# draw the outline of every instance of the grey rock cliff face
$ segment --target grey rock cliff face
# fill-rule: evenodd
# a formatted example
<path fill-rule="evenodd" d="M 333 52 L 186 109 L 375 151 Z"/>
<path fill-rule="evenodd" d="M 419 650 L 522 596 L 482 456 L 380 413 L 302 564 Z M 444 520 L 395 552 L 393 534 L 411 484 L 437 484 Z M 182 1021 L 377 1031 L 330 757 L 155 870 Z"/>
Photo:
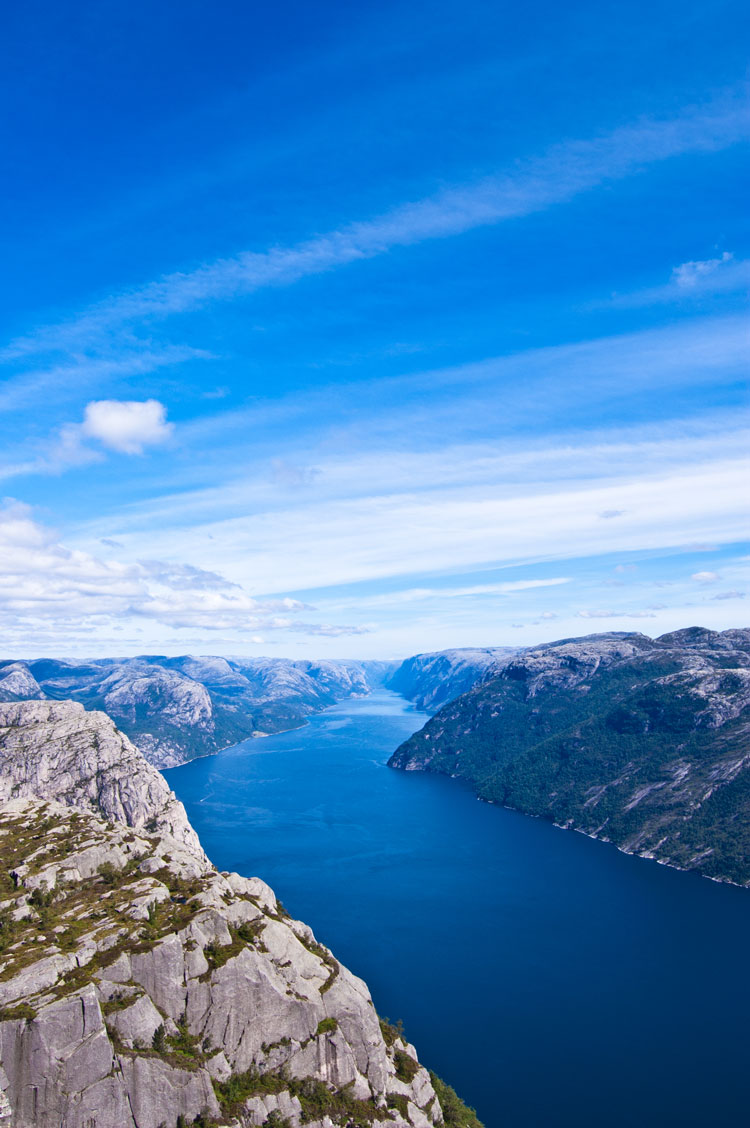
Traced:
<path fill-rule="evenodd" d="M 290 1128 L 325 1128 L 362 1122 L 385 1128 L 429 1128 L 442 1122 L 442 1113 L 429 1076 L 397 1031 L 380 1023 L 365 984 L 343 967 L 302 922 L 291 920 L 262 880 L 217 872 L 206 859 L 180 805 L 164 782 L 107 718 L 73 703 L 33 701 L 2 706 L 0 736 L 0 1120 L 17 1128 L 154 1128 L 202 1117 L 217 1125 L 260 1126 L 273 1114 L 286 1117 Z"/>
<path fill-rule="evenodd" d="M 388 678 L 387 685 L 411 700 L 422 710 L 433 711 L 490 677 L 510 655 L 516 653 L 516 649 L 509 647 L 491 648 L 464 648 L 421 654 L 406 659 Z"/>
<path fill-rule="evenodd" d="M 74 702 L 27 701 L 0 704 L 0 802 L 19 797 L 46 797 L 80 808 L 95 810 L 107 819 L 171 836 L 201 854 L 200 842 L 188 821 L 183 807 L 158 771 L 146 762 L 139 752 L 105 713 L 85 711 L 82 705 Z"/>

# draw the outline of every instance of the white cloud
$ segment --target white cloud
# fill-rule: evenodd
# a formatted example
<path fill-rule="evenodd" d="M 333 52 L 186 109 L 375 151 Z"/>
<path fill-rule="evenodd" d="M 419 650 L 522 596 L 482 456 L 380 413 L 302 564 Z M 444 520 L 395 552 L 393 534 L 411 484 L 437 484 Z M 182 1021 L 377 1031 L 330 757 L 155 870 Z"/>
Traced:
<path fill-rule="evenodd" d="M 104 457 L 101 447 L 123 454 L 140 456 L 146 447 L 160 445 L 168 441 L 174 432 L 174 425 L 167 421 L 167 408 L 157 400 L 152 399 L 144 401 L 130 401 L 112 400 L 91 401 L 85 408 L 83 422 L 62 424 L 54 440 L 47 444 L 47 449 L 38 458 L 21 469 L 15 468 L 15 473 L 33 473 L 58 474 L 67 469 L 102 461 Z M 0 470 L 0 478 L 14 476 L 12 467 Z M 99 448 L 90 446 L 91 442 L 100 444 Z"/>
<path fill-rule="evenodd" d="M 727 591 L 715 594 L 712 598 L 715 600 L 725 600 L 742 599 L 746 598 L 746 593 L 734 590 Z"/>
<path fill-rule="evenodd" d="M 117 536 L 135 559 L 149 552 L 165 558 L 179 545 L 180 557 L 210 569 L 217 558 L 228 578 L 263 591 L 300 591 L 374 579 L 507 564 L 687 546 L 703 540 L 737 544 L 746 538 L 747 461 L 742 457 L 722 457 L 721 443 L 704 447 L 702 459 L 690 438 L 673 448 L 669 460 L 650 462 L 646 450 L 633 447 L 615 477 L 606 450 L 600 451 L 601 472 L 580 480 L 556 476 L 545 462 L 543 475 L 536 473 L 532 457 L 525 477 L 518 474 L 519 463 L 512 458 L 503 473 L 474 477 L 457 483 L 441 480 L 430 486 L 428 477 L 435 460 L 430 453 L 422 470 L 414 456 L 415 475 L 401 475 L 401 489 L 376 490 L 379 483 L 370 478 L 370 493 L 343 497 L 324 493 L 263 510 L 247 504 L 240 489 L 232 498 L 233 514 L 223 519 L 210 519 L 225 504 L 220 488 L 191 499 L 166 497 L 117 517 Z M 606 509 L 628 510 L 618 521 L 600 521 L 596 515 Z M 115 530 L 99 521 L 89 531 L 97 539 Z M 452 464 L 449 450 L 440 453 L 444 464 Z M 388 476 L 399 467 L 388 466 Z"/>
<path fill-rule="evenodd" d="M 717 581 L 721 578 L 716 572 L 710 571 L 700 571 L 691 575 L 692 580 L 702 584 L 709 584 Z"/>
<path fill-rule="evenodd" d="M 187 564 L 155 560 L 125 564 L 118 561 L 103 560 L 90 553 L 67 548 L 58 541 L 54 531 L 35 521 L 28 506 L 8 499 L 0 508 L 0 554 L 3 560 L 0 575 L 0 626 L 7 644 L 45 630 L 51 639 L 65 638 L 70 630 L 75 636 L 95 628 L 96 637 L 119 624 L 150 620 L 170 629 L 197 628 L 210 631 L 231 630 L 241 633 L 260 630 L 296 632 L 309 635 L 358 633 L 362 628 L 340 625 L 305 623 L 287 615 L 315 609 L 291 598 L 258 600 L 219 574 Z"/>
<path fill-rule="evenodd" d="M 683 303 L 702 299 L 709 295 L 743 293 L 750 283 L 750 259 L 738 259 L 728 252 L 724 252 L 720 258 L 690 261 L 673 268 L 669 280 L 665 283 L 632 292 L 611 294 L 607 299 L 598 299 L 588 304 L 583 308 L 596 309 L 609 307 L 624 308 L 633 308 L 674 303 Z"/>
<path fill-rule="evenodd" d="M 83 423 L 80 427 L 80 433 L 85 438 L 97 440 L 110 449 L 124 454 L 142 454 L 144 447 L 162 444 L 170 438 L 175 426 L 167 421 L 165 405 L 156 400 L 150 399 L 145 401 L 130 401 L 110 400 L 92 401 L 86 406 Z"/>
<path fill-rule="evenodd" d="M 193 360 L 211 358 L 212 353 L 185 345 L 169 345 L 156 349 L 148 342 L 136 342 L 130 334 L 124 339 L 111 342 L 116 355 L 86 355 L 88 351 L 106 346 L 106 341 L 84 342 L 63 363 L 24 372 L 5 380 L 0 391 L 0 409 L 7 411 L 22 409 L 39 401 L 40 395 L 44 394 L 45 402 L 69 398 L 72 389 L 78 397 L 83 389 L 100 387 L 105 382 L 120 381 L 150 373 L 163 367 L 178 365 Z"/>
<path fill-rule="evenodd" d="M 550 578 L 530 579 L 455 587 L 429 587 L 411 588 L 374 595 L 360 595 L 351 599 L 336 599 L 336 607 L 341 608 L 356 606 L 360 608 L 379 607 L 391 607 L 399 604 L 437 600 L 491 596 L 496 595 L 505 596 L 532 590 L 560 586 L 571 582 L 570 576 Z"/>
<path fill-rule="evenodd" d="M 734 255 L 725 251 L 720 257 L 701 261 L 690 261 L 673 268 L 672 277 L 675 284 L 681 288 L 693 288 L 710 275 L 715 274 L 718 269 L 732 262 Z"/>
<path fill-rule="evenodd" d="M 578 611 L 578 617 L 586 619 L 607 619 L 611 618 L 620 619 L 647 618 L 656 618 L 655 613 L 651 610 L 621 611 L 623 610 L 599 610 L 582 610 Z"/>

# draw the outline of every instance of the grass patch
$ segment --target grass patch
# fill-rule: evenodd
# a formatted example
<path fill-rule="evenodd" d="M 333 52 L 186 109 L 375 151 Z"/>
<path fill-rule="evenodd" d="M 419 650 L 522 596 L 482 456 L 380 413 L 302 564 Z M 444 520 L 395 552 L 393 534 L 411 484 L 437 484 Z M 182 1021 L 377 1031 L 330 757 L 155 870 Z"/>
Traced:
<path fill-rule="evenodd" d="M 16 1005 L 0 1009 L 0 1022 L 16 1020 L 22 1019 L 28 1021 L 33 1020 L 36 1016 L 36 1011 L 32 1006 L 27 1003 L 21 1003 Z"/>

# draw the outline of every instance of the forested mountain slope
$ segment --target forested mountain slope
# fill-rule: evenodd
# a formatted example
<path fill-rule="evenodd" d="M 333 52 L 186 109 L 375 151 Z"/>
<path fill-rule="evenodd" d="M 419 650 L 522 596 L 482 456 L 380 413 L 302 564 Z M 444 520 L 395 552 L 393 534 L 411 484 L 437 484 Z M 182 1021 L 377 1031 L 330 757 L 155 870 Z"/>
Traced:
<path fill-rule="evenodd" d="M 750 630 L 731 630 L 720 633 L 693 627 L 652 639 L 640 634 L 586 636 L 520 652 L 501 662 L 494 676 L 446 705 L 391 757 L 390 766 L 441 772 L 468 780 L 481 798 L 545 818 L 616 844 L 622 849 L 723 880 L 750 885 Z"/>

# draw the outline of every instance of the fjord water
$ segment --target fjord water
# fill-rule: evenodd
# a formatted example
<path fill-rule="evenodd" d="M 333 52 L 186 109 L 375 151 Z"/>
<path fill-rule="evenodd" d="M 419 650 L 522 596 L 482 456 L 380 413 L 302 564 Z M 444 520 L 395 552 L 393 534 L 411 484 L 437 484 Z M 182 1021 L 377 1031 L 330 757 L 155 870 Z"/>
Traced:
<path fill-rule="evenodd" d="M 399 696 L 382 690 L 367 698 L 339 704 L 294 732 L 251 741 L 165 773 L 218 868 L 264 877 L 292 914 L 306 921 L 343 962 L 368 982 L 380 1014 L 402 1019 L 423 1060 L 474 1105 L 488 1128 L 533 1128 L 594 1124 L 607 1128 L 737 1126 L 750 1124 L 749 1044 L 750 1012 L 750 893 L 618 853 L 614 848 L 531 818 L 478 802 L 462 784 L 442 777 L 389 770 L 385 762 L 398 744 L 427 720 Z"/>

